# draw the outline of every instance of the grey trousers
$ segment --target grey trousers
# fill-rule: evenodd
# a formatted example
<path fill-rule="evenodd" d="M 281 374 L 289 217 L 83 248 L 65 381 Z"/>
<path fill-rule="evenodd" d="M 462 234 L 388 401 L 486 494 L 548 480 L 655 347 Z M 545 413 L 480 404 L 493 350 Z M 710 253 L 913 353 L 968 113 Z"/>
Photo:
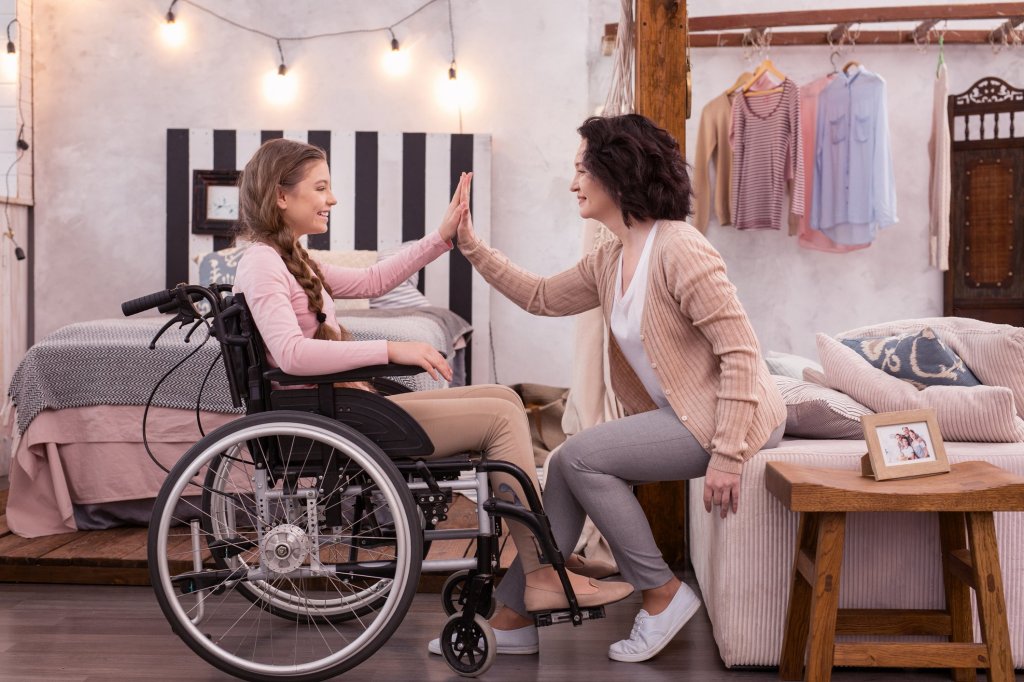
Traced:
<path fill-rule="evenodd" d="M 692 479 L 705 475 L 710 457 L 669 406 L 597 425 L 570 437 L 549 461 L 547 478 L 544 485 L 543 501 L 557 545 L 566 557 L 572 552 L 588 515 L 608 541 L 623 578 L 640 591 L 664 585 L 673 575 L 656 544 L 645 514 L 631 488 L 633 484 Z M 517 613 L 527 615 L 523 596 L 526 581 L 518 558 L 509 569 L 496 591 L 496 598 Z M 764 447 L 773 447 L 781 440 L 783 429 L 780 425 Z"/>

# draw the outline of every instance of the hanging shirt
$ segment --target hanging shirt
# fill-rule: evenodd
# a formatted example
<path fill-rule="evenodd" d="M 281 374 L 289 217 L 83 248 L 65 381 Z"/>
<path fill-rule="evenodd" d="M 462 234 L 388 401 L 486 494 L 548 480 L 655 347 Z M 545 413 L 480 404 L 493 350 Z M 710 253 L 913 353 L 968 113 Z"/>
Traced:
<path fill-rule="evenodd" d="M 947 107 L 948 103 L 948 71 L 944 60 L 938 68 L 934 89 L 932 132 L 929 144 L 929 150 L 932 163 L 929 188 L 930 210 L 929 230 L 930 240 L 930 265 L 944 271 L 949 270 L 950 211 L 951 193 L 951 139 Z"/>
<path fill-rule="evenodd" d="M 660 381 L 652 368 L 652 363 L 643 345 L 642 320 L 647 289 L 650 255 L 656 232 L 658 227 L 656 222 L 646 240 L 637 267 L 628 287 L 623 292 L 622 285 L 622 254 L 619 255 L 615 284 L 615 294 L 610 319 L 611 331 L 625 358 L 634 371 L 653 401 L 659 408 L 667 406 L 669 402 L 663 391 Z"/>
<path fill-rule="evenodd" d="M 706 234 L 713 206 L 719 224 L 724 226 L 732 223 L 729 207 L 732 152 L 728 141 L 733 94 L 725 92 L 708 102 L 701 113 L 695 154 L 693 182 L 694 188 L 695 216 L 692 224 Z M 716 174 L 713 191 L 710 176 L 711 161 L 714 160 Z"/>
<path fill-rule="evenodd" d="M 848 74 L 841 72 L 823 90 L 818 102 L 818 109 L 811 225 L 839 244 L 865 244 L 873 241 L 878 229 L 897 222 L 895 186 L 886 108 L 886 85 L 881 77 L 859 66 Z"/>
<path fill-rule="evenodd" d="M 803 162 L 801 152 L 798 87 L 788 78 L 781 84 L 782 92 L 752 97 L 738 95 L 733 99 L 730 138 L 733 155 L 730 201 L 731 216 L 736 229 L 780 229 L 787 186 L 792 185 L 791 213 L 803 213 Z"/>
<path fill-rule="evenodd" d="M 814 167 L 818 101 L 821 93 L 833 79 L 836 74 L 829 74 L 800 87 L 800 106 L 802 151 L 805 169 Z M 837 244 L 822 232 L 811 228 L 810 219 L 811 210 L 806 210 L 798 218 L 797 233 L 799 246 L 809 249 L 837 253 L 866 248 L 870 244 L 856 245 L 847 245 Z M 804 197 L 805 202 L 809 203 L 813 195 L 813 184 L 816 175 L 812 172 L 805 172 Z"/>

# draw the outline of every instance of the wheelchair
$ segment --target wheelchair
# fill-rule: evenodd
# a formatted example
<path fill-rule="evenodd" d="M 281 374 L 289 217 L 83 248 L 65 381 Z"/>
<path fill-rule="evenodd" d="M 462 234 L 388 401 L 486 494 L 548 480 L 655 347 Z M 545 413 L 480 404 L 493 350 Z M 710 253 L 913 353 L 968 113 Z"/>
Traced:
<path fill-rule="evenodd" d="M 487 620 L 495 608 L 492 587 L 498 564 L 502 517 L 525 524 L 537 538 L 543 559 L 557 570 L 570 607 L 565 610 L 531 614 L 540 626 L 604 617 L 604 608 L 579 608 L 536 492 L 523 470 L 504 462 L 475 461 L 469 455 L 426 461 L 434 448 L 424 430 L 386 395 L 408 389 L 389 378 L 422 373 L 422 368 L 388 364 L 323 376 L 292 376 L 267 367 L 265 349 L 242 296 L 219 284 L 211 288 L 183 284 L 121 304 L 125 316 L 156 308 L 175 315 L 153 340 L 176 323 L 206 327 L 219 344 L 233 402 L 245 415 L 203 436 L 172 468 L 155 501 L 148 537 L 148 571 L 160 607 L 174 631 L 195 653 L 220 670 L 245 680 L 308 682 L 344 674 L 373 655 L 398 628 L 411 605 L 422 572 L 451 573 L 442 590 L 442 607 L 449 616 L 439 635 L 443 657 L 453 671 L 469 678 L 486 672 L 497 656 L 494 634 Z M 441 528 L 456 491 L 476 491 L 477 527 L 461 529 Z M 526 493 L 526 507 L 492 497 L 487 474 L 496 470 L 515 476 Z M 476 539 L 475 558 L 426 560 L 432 540 Z M 336 386 L 339 382 L 369 381 L 379 393 Z"/>

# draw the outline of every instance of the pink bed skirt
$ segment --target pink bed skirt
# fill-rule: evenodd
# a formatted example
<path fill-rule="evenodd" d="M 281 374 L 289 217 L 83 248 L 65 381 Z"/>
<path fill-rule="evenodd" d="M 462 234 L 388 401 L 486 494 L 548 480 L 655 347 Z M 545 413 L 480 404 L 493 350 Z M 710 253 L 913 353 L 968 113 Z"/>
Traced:
<path fill-rule="evenodd" d="M 21 438 L 11 461 L 7 522 L 12 531 L 27 538 L 77 531 L 73 506 L 152 498 L 157 495 L 166 475 L 148 457 L 143 446 L 141 427 L 144 407 L 109 405 L 43 411 L 35 417 Z M 194 411 L 154 407 L 149 410 L 147 434 L 151 449 L 158 460 L 169 469 L 200 437 Z M 201 412 L 203 429 L 208 432 L 240 416 L 235 414 Z"/>

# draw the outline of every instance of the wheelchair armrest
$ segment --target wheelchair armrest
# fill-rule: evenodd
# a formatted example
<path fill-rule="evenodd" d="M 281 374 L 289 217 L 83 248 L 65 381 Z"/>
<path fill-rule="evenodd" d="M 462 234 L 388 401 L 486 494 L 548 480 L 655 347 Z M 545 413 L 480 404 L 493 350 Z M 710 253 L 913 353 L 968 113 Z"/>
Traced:
<path fill-rule="evenodd" d="M 396 376 L 412 376 L 425 371 L 422 367 L 389 363 L 389 364 L 369 366 L 338 373 L 323 375 L 309 375 L 305 376 L 285 374 L 281 369 L 272 369 L 265 372 L 264 377 L 281 385 L 330 384 L 344 382 L 364 381 L 379 377 Z"/>

